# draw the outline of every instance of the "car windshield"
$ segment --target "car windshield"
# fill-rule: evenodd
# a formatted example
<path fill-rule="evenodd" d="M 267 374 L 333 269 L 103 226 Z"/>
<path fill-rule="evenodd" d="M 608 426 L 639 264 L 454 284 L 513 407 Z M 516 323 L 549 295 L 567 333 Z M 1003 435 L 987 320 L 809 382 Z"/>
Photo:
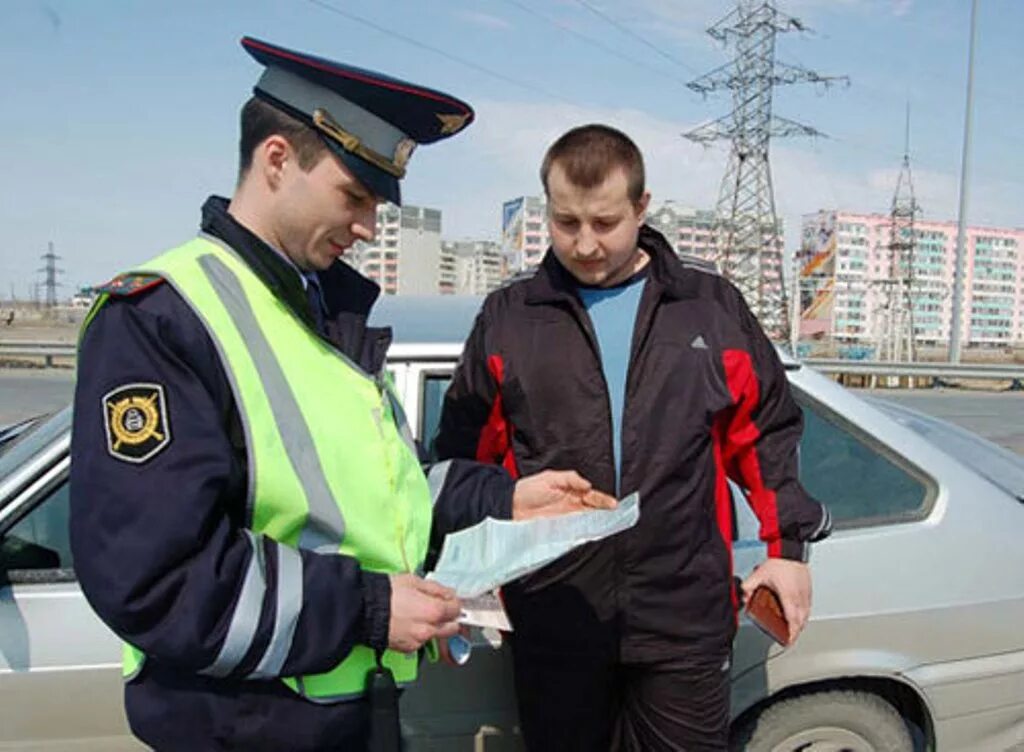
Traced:
<path fill-rule="evenodd" d="M 71 420 L 71 407 L 68 406 L 49 417 L 41 416 L 31 425 L 0 447 L 0 484 L 20 468 L 44 447 L 48 445 L 69 429 Z"/>
<path fill-rule="evenodd" d="M 873 404 L 897 421 L 932 443 L 948 454 L 962 461 L 987 479 L 1024 503 L 1024 458 L 1017 455 L 973 433 L 946 421 L 923 414 L 910 408 L 877 398 L 866 398 Z"/>

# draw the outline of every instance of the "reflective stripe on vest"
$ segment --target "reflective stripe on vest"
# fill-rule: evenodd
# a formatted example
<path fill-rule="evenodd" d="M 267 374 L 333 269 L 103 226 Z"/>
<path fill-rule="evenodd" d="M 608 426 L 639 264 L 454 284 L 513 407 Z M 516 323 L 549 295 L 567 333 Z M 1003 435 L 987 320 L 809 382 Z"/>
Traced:
<path fill-rule="evenodd" d="M 431 495 L 400 407 L 386 374 L 369 375 L 313 333 L 226 245 L 204 235 L 142 266 L 139 272 L 166 278 L 199 317 L 216 346 L 233 391 L 244 431 L 248 459 L 247 516 L 252 554 L 226 638 L 215 661 L 201 673 L 223 677 L 234 671 L 251 649 L 262 605 L 267 593 L 262 537 L 278 541 L 276 607 L 273 636 L 250 678 L 277 677 L 289 653 L 302 602 L 302 562 L 297 549 L 354 556 L 366 570 L 381 572 L 412 571 L 421 566 L 426 554 L 431 520 Z M 343 662 L 325 674 L 284 679 L 287 685 L 312 701 L 329 702 L 362 696 L 367 672 L 376 664 L 372 649 L 357 645 Z M 417 656 L 387 651 L 383 658 L 401 684 L 416 678 Z M 124 665 L 126 677 L 141 669 L 142 654 L 129 647 Z"/>

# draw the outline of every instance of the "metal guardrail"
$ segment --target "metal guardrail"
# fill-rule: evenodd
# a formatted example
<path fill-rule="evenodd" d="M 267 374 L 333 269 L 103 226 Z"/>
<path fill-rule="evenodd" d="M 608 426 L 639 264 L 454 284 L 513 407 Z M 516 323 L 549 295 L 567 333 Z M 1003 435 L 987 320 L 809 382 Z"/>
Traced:
<path fill-rule="evenodd" d="M 922 362 L 908 363 L 842 359 L 811 358 L 800 361 L 805 365 L 823 373 L 844 376 L 895 377 L 947 380 L 966 379 L 1019 381 L 1024 383 L 1024 365 L 1016 364 Z M 21 357 L 44 358 L 48 366 L 52 364 L 54 357 L 75 358 L 77 346 L 73 343 L 22 341 L 0 342 L 0 357 Z"/>
<path fill-rule="evenodd" d="M 991 380 L 1024 380 L 1024 365 L 1014 364 L 922 362 L 886 362 L 859 360 L 813 358 L 802 360 L 803 364 L 823 373 L 857 376 L 930 378 L 944 380 L 968 379 Z"/>
<path fill-rule="evenodd" d="M 75 356 L 76 344 L 63 342 L 7 341 L 0 343 L 0 355 L 12 355 L 16 356 L 39 355 L 66 356 Z"/>
<path fill-rule="evenodd" d="M 47 367 L 53 367 L 55 357 L 74 359 L 77 347 L 74 343 L 24 341 L 7 341 L 0 343 L 0 358 L 42 358 Z"/>

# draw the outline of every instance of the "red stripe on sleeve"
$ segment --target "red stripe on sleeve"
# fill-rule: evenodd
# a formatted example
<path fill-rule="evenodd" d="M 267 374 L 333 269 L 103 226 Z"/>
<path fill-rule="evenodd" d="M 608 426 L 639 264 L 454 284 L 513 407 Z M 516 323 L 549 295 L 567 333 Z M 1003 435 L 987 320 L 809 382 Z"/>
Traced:
<path fill-rule="evenodd" d="M 512 424 L 507 421 L 504 412 L 501 390 L 504 374 L 504 364 L 501 355 L 490 355 L 487 359 L 487 367 L 497 386 L 496 396 L 486 423 L 481 430 L 476 455 L 478 461 L 502 465 L 514 479 L 519 477 L 510 440 L 513 430 Z"/>
<path fill-rule="evenodd" d="M 780 557 L 782 548 L 779 526 L 776 492 L 765 487 L 756 447 L 760 432 L 752 417 L 759 403 L 759 384 L 753 369 L 750 353 L 740 350 L 724 350 L 723 363 L 728 387 L 734 403 L 734 410 L 723 440 L 723 459 L 728 472 L 747 488 L 752 507 L 760 522 L 760 538 L 767 544 L 769 557 Z"/>

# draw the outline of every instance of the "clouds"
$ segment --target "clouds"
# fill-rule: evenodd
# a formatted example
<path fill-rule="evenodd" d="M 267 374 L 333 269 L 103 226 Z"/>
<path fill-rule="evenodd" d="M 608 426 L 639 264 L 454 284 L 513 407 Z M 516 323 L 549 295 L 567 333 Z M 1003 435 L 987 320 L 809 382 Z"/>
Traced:
<path fill-rule="evenodd" d="M 566 129 L 593 121 L 620 128 L 636 141 L 645 156 L 648 186 L 656 203 L 669 198 L 700 209 L 715 207 L 728 153 L 726 144 L 705 150 L 680 136 L 694 123 L 677 122 L 633 109 L 593 108 L 553 103 L 493 99 L 477 102 L 478 121 L 445 153 L 428 149 L 416 156 L 424 161 L 412 171 L 406 193 L 407 201 L 443 208 L 445 236 L 497 237 L 501 202 L 518 195 L 542 193 L 538 171 L 545 150 Z M 778 213 L 786 222 L 787 249 L 798 245 L 800 216 L 826 207 L 861 212 L 888 212 L 899 171 L 898 159 L 888 164 L 886 155 L 848 159 L 837 142 L 779 141 L 773 144 L 771 162 Z M 955 220 L 958 197 L 958 179 L 954 173 L 928 169 L 914 169 L 914 186 L 926 219 Z M 972 188 L 974 210 L 970 214 L 978 222 L 1013 225 L 1017 221 L 1020 190 L 979 180 Z"/>
<path fill-rule="evenodd" d="M 892 0 L 892 14 L 898 17 L 901 17 L 909 14 L 913 4 L 913 0 Z"/>
<path fill-rule="evenodd" d="M 681 133 L 687 126 L 632 109 L 592 108 L 562 104 L 491 99 L 476 102 L 477 121 L 446 154 L 446 174 L 458 177 L 439 184 L 428 179 L 440 169 L 432 160 L 442 158 L 439 152 L 424 151 L 417 176 L 411 175 L 406 195 L 411 203 L 421 200 L 443 209 L 445 234 L 455 237 L 469 235 L 496 236 L 498 229 L 500 203 L 517 195 L 542 193 L 538 172 L 545 149 L 564 131 L 582 124 L 598 122 L 622 129 L 635 140 L 645 156 L 649 186 L 656 200 L 672 198 L 701 206 L 713 205 L 724 165 L 724 151 L 707 151 L 682 138 Z"/>

